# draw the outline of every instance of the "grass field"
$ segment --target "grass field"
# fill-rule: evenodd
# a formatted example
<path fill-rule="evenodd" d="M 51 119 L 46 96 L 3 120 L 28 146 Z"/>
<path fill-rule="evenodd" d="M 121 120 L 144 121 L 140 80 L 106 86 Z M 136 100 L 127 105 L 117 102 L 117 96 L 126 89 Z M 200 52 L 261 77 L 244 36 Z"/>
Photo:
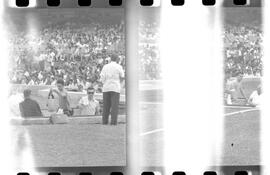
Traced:
<path fill-rule="evenodd" d="M 260 113 L 259 109 L 253 108 L 231 108 L 229 107 L 225 109 L 226 113 L 224 127 L 224 136 L 223 151 L 224 149 L 222 160 L 222 165 L 260 165 Z"/>
<path fill-rule="evenodd" d="M 221 166 L 231 166 L 240 165 L 245 166 L 256 165 L 254 166 L 260 165 L 260 114 L 259 109 L 246 106 L 224 106 L 224 123 L 223 154 L 221 158 Z M 164 140 L 163 133 L 164 135 L 162 110 L 162 90 L 155 87 L 155 91 L 147 94 L 148 89 L 142 93 L 143 94 L 141 105 L 140 116 L 142 128 L 141 132 L 142 140 L 142 149 L 144 157 L 141 161 L 144 165 L 151 166 L 159 166 L 163 165 L 162 159 L 163 157 L 162 152 L 164 148 L 163 145 Z M 250 91 L 255 88 L 259 81 L 256 80 L 253 86 L 246 86 L 246 90 Z M 245 85 L 252 84 L 251 80 L 247 79 L 245 81 Z"/>
<path fill-rule="evenodd" d="M 256 166 L 260 165 L 260 113 L 258 109 L 249 107 L 225 107 L 224 123 L 224 127 L 223 150 L 222 157 L 220 158 L 221 164 L 220 166 Z M 142 109 L 151 111 L 153 112 L 142 112 L 144 119 L 143 118 L 144 124 L 142 124 L 142 130 L 145 134 L 141 135 L 142 137 L 142 148 L 144 157 L 141 161 L 144 165 L 149 166 L 160 166 L 164 163 L 162 160 L 163 156 L 162 152 L 164 148 L 163 145 L 164 140 L 163 133 L 164 133 L 162 121 L 162 117 L 158 111 L 161 111 L 160 104 L 157 103 L 156 105 L 144 104 Z"/>
<path fill-rule="evenodd" d="M 22 126 L 18 129 L 26 129 L 30 137 L 32 144 L 31 144 L 35 166 L 40 167 L 47 167 L 92 166 L 126 166 L 126 145 L 125 124 L 120 124 L 116 126 L 106 126 L 98 124 L 76 125 L 64 124 L 62 125 L 32 125 Z"/>

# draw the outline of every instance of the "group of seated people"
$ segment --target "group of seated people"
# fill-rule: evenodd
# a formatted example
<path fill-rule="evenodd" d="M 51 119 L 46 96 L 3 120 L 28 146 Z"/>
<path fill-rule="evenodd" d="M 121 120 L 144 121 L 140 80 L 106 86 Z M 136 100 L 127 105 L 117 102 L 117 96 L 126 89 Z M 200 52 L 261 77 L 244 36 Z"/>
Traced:
<path fill-rule="evenodd" d="M 72 116 L 73 114 L 73 110 L 70 105 L 70 99 L 67 91 L 65 90 L 64 85 L 64 80 L 62 79 L 58 79 L 56 83 L 56 89 L 50 89 L 48 96 L 48 104 L 47 102 L 48 111 L 55 114 L 64 114 L 68 116 Z M 83 96 L 79 101 L 78 105 L 76 106 L 78 107 L 80 111 L 80 115 L 86 116 L 93 115 L 99 115 L 100 113 L 100 106 L 99 101 L 97 101 L 94 97 L 95 92 L 95 88 L 91 87 L 87 87 L 87 95 Z M 31 89 L 27 89 L 23 91 L 24 99 L 19 105 L 21 115 L 23 118 L 32 117 L 40 117 L 44 116 L 42 113 L 40 106 L 37 101 L 31 98 Z"/>

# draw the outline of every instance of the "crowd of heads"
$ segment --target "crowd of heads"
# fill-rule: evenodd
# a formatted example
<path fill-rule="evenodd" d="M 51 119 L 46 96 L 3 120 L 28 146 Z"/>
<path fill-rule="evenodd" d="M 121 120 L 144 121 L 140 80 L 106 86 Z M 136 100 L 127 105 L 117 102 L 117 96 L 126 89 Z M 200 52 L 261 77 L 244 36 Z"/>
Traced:
<path fill-rule="evenodd" d="M 262 50 L 261 46 L 262 40 L 262 32 L 261 28 L 257 25 L 247 24 L 233 25 L 227 24 L 224 31 L 225 57 L 225 65 L 224 65 L 226 77 L 236 77 L 240 73 L 246 76 L 262 76 Z"/>
<path fill-rule="evenodd" d="M 102 85 L 99 81 L 99 76 L 102 68 L 110 59 L 113 54 L 118 56 L 120 64 L 125 68 L 124 29 L 124 23 L 122 21 L 116 24 L 104 24 L 98 23 L 84 24 L 70 23 L 49 25 L 42 28 L 41 30 L 29 32 L 18 31 L 12 34 L 9 38 L 11 58 L 9 75 L 11 83 L 17 84 L 38 85 L 55 85 L 58 79 L 64 79 L 64 85 L 71 88 L 79 88 L 83 87 L 85 89 L 90 86 L 100 90 Z"/>
<path fill-rule="evenodd" d="M 253 23 L 247 24 L 226 24 L 223 35 L 224 42 L 224 46 L 225 62 L 224 61 L 225 74 L 227 78 L 233 77 L 237 77 L 239 73 L 245 76 L 262 76 L 262 49 L 261 45 L 262 41 L 262 33 L 261 26 L 256 23 L 257 21 Z M 148 80 L 159 79 L 161 78 L 161 68 L 160 64 L 159 43 L 159 26 L 157 22 L 146 22 L 142 20 L 139 27 L 139 45 L 140 71 L 141 75 L 140 78 Z"/>
<path fill-rule="evenodd" d="M 120 64 L 125 68 L 124 29 L 124 23 L 110 25 L 103 25 L 99 23 L 86 24 L 78 26 L 77 24 L 68 23 L 64 25 L 43 27 L 42 30 L 32 35 L 25 32 L 18 32 L 9 37 L 11 46 L 11 64 L 9 73 L 10 81 L 17 84 L 42 85 L 55 85 L 57 79 L 61 78 L 65 81 L 65 86 L 85 88 L 90 85 L 100 89 L 99 74 L 104 64 L 108 63 L 112 54 L 118 55 Z M 225 71 L 226 77 L 233 77 L 240 72 L 245 75 L 254 76 L 260 76 L 262 73 L 262 52 L 261 48 L 262 36 L 261 28 L 254 25 L 248 25 L 244 24 L 234 25 L 226 24 L 224 32 L 224 37 Z M 161 72 L 159 48 L 159 24 L 156 22 L 150 22 L 140 21 L 139 26 L 139 65 L 140 79 L 153 80 L 161 78 Z"/>
<path fill-rule="evenodd" d="M 159 37 L 160 39 L 159 32 L 159 25 L 156 21 L 151 22 L 147 22 L 142 20 L 139 24 L 139 65 L 140 65 L 139 69 L 140 75 L 140 79 L 147 80 L 153 80 L 160 79 L 161 77 L 160 52 L 159 54 Z"/>

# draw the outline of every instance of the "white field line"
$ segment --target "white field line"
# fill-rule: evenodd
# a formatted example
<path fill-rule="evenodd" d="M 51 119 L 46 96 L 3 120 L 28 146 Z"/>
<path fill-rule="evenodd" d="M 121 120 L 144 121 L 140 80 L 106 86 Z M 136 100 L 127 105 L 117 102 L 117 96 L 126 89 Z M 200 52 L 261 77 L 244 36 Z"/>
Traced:
<path fill-rule="evenodd" d="M 237 108 L 248 109 L 246 110 L 238 111 L 225 114 L 225 116 L 227 116 L 243 113 L 253 111 L 260 110 L 257 108 L 246 107 L 228 106 L 224 106 L 225 108 L 229 107 L 227 108 Z M 157 129 L 145 132 L 140 134 L 140 136 L 143 136 L 152 134 L 160 132 L 162 132 L 165 130 L 162 128 L 158 129 Z M 164 104 L 161 102 L 139 102 L 142 104 Z"/>
<path fill-rule="evenodd" d="M 255 107 L 247 106 L 224 106 L 224 108 L 231 108 L 244 109 L 248 109 L 253 108 Z"/>
<path fill-rule="evenodd" d="M 165 103 L 163 102 L 153 102 L 143 101 L 138 102 L 141 104 L 150 105 L 161 105 Z M 236 109 L 234 108 L 241 109 L 250 109 L 255 107 L 247 106 L 222 106 L 225 108 L 231 108 Z"/>
<path fill-rule="evenodd" d="M 239 111 L 228 113 L 224 115 L 227 116 L 231 116 L 232 115 L 244 113 L 252 111 L 257 111 L 260 109 L 256 108 L 251 108 L 253 109 L 250 109 Z"/>
<path fill-rule="evenodd" d="M 151 105 L 160 105 L 164 103 L 162 102 L 150 102 L 144 101 L 140 101 L 140 104 Z"/>
<path fill-rule="evenodd" d="M 143 136 L 156 133 L 158 132 L 162 132 L 165 130 L 162 128 L 158 129 L 157 129 L 150 131 L 145 132 L 140 134 L 140 136 Z"/>

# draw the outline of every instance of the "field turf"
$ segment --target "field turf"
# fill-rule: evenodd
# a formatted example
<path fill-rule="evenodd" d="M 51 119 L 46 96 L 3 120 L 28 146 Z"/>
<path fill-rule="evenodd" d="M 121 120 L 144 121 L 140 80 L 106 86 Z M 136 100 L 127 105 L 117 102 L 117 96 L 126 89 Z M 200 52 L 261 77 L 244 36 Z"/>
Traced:
<path fill-rule="evenodd" d="M 238 109 L 238 111 L 242 111 L 242 113 L 235 113 L 237 109 L 233 109 L 231 112 L 226 112 L 226 116 L 224 122 L 223 152 L 222 163 L 224 165 L 260 165 L 260 114 L 259 110 L 254 109 L 250 108 L 251 109 Z"/>
<path fill-rule="evenodd" d="M 98 166 L 122 166 L 126 165 L 126 145 L 125 124 L 120 124 L 115 126 L 96 124 L 73 124 L 60 124 L 58 125 L 34 125 L 20 126 L 17 131 L 21 129 L 27 132 L 31 141 L 31 146 L 33 153 L 33 157 L 36 167 L 55 167 Z"/>

